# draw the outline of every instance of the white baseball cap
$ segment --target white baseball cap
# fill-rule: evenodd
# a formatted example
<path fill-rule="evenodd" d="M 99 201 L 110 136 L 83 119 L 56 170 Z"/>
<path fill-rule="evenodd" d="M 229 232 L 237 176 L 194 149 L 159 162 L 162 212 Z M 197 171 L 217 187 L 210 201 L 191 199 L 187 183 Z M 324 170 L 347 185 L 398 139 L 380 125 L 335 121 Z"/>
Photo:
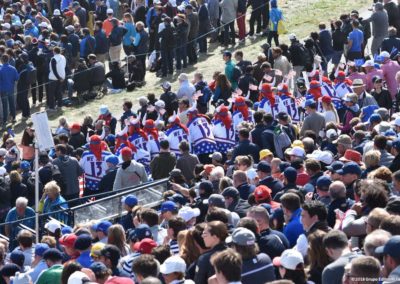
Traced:
<path fill-rule="evenodd" d="M 159 100 L 155 102 L 155 106 L 161 108 L 165 108 L 165 102 L 163 100 Z"/>
<path fill-rule="evenodd" d="M 382 51 L 380 54 L 381 57 L 385 58 L 389 58 L 390 56 L 389 52 L 385 51 Z"/>
<path fill-rule="evenodd" d="M 186 206 L 185 206 L 181 208 L 178 213 L 178 216 L 184 219 L 186 223 L 187 222 L 190 221 L 192 218 L 197 217 L 200 215 L 200 209 L 198 208 L 193 208 Z"/>
<path fill-rule="evenodd" d="M 55 9 L 53 13 L 54 16 L 60 16 L 61 14 L 59 9 Z"/>
<path fill-rule="evenodd" d="M 72 273 L 68 279 L 68 280 L 67 284 L 78 284 L 85 283 L 84 280 L 87 282 L 89 280 L 90 280 L 89 278 L 84 272 L 80 271 L 74 271 L 76 272 Z"/>
<path fill-rule="evenodd" d="M 374 63 L 373 60 L 368 60 L 360 67 L 374 67 Z"/>
<path fill-rule="evenodd" d="M 299 264 L 304 264 L 304 260 L 302 254 L 296 250 L 292 249 L 288 249 L 284 251 L 280 257 L 275 257 L 273 260 L 273 265 L 276 266 L 282 266 L 287 269 L 293 270 L 297 270 L 296 269 Z"/>
<path fill-rule="evenodd" d="M 11 27 L 12 26 L 8 23 L 5 23 L 1 24 L 1 26 L 7 29 L 10 29 Z"/>
<path fill-rule="evenodd" d="M 326 136 L 329 140 L 330 139 L 336 138 L 338 135 L 338 134 L 335 129 L 329 129 L 328 131 L 327 129 Z"/>
<path fill-rule="evenodd" d="M 299 147 L 295 146 L 297 147 L 294 147 L 289 151 L 288 152 L 289 155 L 291 155 L 299 157 L 303 157 L 305 156 L 305 152 L 303 148 Z"/>
<path fill-rule="evenodd" d="M 106 12 L 108 14 L 113 14 L 114 10 L 113 12 L 113 9 L 108 8 Z"/>
<path fill-rule="evenodd" d="M 317 158 L 318 161 L 322 162 L 327 165 L 331 165 L 334 160 L 333 154 L 329 151 L 322 151 Z"/>
<path fill-rule="evenodd" d="M 391 123 L 395 126 L 400 126 L 400 116 L 398 117 L 396 117 L 395 120 L 394 119 Z"/>
<path fill-rule="evenodd" d="M 48 26 L 49 25 L 45 22 L 41 22 L 39 25 L 39 27 L 42 27 L 47 28 Z"/>
<path fill-rule="evenodd" d="M 160 272 L 163 274 L 170 274 L 176 272 L 178 272 L 185 273 L 186 269 L 186 265 L 185 261 L 179 256 L 175 255 L 166 259 L 162 265 L 160 267 Z"/>
<path fill-rule="evenodd" d="M 291 35 L 290 33 L 288 37 L 289 39 L 290 40 L 295 40 L 297 38 L 295 34 L 293 32 Z"/>
<path fill-rule="evenodd" d="M 52 219 L 54 220 L 51 220 L 47 223 L 45 225 L 45 229 L 46 229 L 52 233 L 56 233 L 54 232 L 58 229 L 61 229 L 61 225 L 59 221 Z"/>

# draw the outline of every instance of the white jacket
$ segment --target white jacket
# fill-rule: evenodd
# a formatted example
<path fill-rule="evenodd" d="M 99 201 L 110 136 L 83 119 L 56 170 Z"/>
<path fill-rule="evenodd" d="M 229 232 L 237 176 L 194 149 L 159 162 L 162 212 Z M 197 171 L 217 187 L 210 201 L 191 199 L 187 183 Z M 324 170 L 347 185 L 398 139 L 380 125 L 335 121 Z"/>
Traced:
<path fill-rule="evenodd" d="M 63 79 L 65 79 L 66 75 L 65 71 L 66 65 L 66 60 L 64 56 L 60 54 L 55 54 L 50 61 L 49 66 L 50 73 L 49 74 L 49 80 L 58 80 L 58 79 L 55 75 L 52 68 L 51 63 L 53 60 L 54 58 L 56 61 L 56 67 L 58 75 Z"/>

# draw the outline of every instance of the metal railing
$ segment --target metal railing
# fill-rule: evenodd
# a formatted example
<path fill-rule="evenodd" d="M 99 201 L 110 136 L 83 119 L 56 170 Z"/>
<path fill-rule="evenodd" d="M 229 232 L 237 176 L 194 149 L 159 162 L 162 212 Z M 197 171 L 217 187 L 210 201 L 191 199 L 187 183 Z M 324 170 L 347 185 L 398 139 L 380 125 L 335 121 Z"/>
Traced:
<path fill-rule="evenodd" d="M 138 204 L 145 207 L 156 207 L 160 205 L 162 201 L 162 195 L 167 189 L 168 178 L 163 179 L 136 186 L 125 188 L 118 191 L 107 192 L 83 197 L 67 201 L 68 204 L 82 204 L 66 209 L 60 207 L 66 203 L 61 204 L 51 212 L 45 213 L 39 215 L 39 226 L 38 230 L 34 228 L 27 226 L 27 223 L 34 222 L 35 217 L 30 217 L 10 222 L 0 223 L 0 229 L 3 233 L 5 226 L 9 226 L 18 230 L 25 229 L 29 229 L 34 235 L 36 230 L 41 237 L 44 232 L 44 225 L 51 219 L 59 220 L 62 226 L 73 226 L 77 224 L 84 223 L 93 220 L 114 220 L 119 217 L 123 216 L 126 212 L 122 202 L 123 197 L 130 194 L 134 194 L 138 199 Z M 5 235 L 0 234 L 0 238 L 8 239 Z M 97 200 L 91 201 L 95 198 Z"/>

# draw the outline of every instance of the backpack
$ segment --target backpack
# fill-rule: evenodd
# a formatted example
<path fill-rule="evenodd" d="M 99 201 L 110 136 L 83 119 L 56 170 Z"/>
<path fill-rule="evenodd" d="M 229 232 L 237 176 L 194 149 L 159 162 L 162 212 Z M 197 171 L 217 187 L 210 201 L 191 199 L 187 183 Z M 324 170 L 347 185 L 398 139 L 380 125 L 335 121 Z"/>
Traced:
<path fill-rule="evenodd" d="M 32 64 L 28 64 L 27 66 L 28 78 L 29 85 L 34 84 L 36 82 L 37 76 L 37 70 Z"/>
<path fill-rule="evenodd" d="M 291 146 L 291 142 L 290 138 L 287 133 L 283 130 L 281 126 L 277 126 L 274 130 L 271 130 L 267 129 L 266 132 L 273 134 L 274 139 L 274 143 L 275 153 L 280 159 L 284 159 L 284 151 Z"/>
<path fill-rule="evenodd" d="M 66 184 L 64 179 L 57 165 L 52 165 L 51 168 L 52 176 L 52 180 L 54 180 L 60 188 L 61 189 L 61 193 L 65 193 L 66 188 Z"/>
<path fill-rule="evenodd" d="M 238 81 L 242 74 L 242 70 L 237 66 L 235 66 L 233 70 L 232 79 L 232 81 L 237 82 L 238 82 Z"/>
<path fill-rule="evenodd" d="M 307 49 L 303 44 L 299 44 L 300 56 L 302 58 L 303 62 L 303 66 L 308 66 L 312 65 L 314 60 L 311 55 L 309 51 Z"/>

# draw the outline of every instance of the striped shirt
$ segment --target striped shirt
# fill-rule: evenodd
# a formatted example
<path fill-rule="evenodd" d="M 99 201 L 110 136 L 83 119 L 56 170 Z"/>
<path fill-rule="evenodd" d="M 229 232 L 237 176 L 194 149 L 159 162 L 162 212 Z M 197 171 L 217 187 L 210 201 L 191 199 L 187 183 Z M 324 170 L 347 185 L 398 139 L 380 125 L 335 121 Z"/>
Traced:
<path fill-rule="evenodd" d="M 169 243 L 171 254 L 174 255 L 179 254 L 179 248 L 177 240 L 171 240 Z"/>
<path fill-rule="evenodd" d="M 121 263 L 121 267 L 122 267 L 120 276 L 128 277 L 134 279 L 135 277 L 132 271 L 132 265 L 134 260 L 141 255 L 139 252 L 135 252 L 122 258 Z"/>

